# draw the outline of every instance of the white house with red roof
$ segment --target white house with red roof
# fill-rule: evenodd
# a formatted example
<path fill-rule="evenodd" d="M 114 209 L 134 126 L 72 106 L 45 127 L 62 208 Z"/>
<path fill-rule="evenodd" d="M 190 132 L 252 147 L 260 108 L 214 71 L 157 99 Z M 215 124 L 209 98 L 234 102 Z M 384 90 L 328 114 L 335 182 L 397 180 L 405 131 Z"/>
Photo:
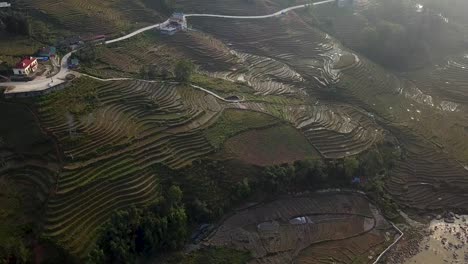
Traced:
<path fill-rule="evenodd" d="M 36 71 L 38 67 L 38 63 L 37 59 L 32 57 L 27 57 L 29 58 L 25 58 L 16 65 L 13 69 L 14 74 L 17 75 L 28 75 Z"/>

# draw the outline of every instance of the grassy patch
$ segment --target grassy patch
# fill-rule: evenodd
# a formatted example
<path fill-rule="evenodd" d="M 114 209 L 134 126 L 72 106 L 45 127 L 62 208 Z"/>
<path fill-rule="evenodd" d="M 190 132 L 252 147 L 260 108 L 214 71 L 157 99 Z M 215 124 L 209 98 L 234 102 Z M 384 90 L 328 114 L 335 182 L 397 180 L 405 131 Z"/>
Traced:
<path fill-rule="evenodd" d="M 31 112 L 24 106 L 17 104 L 8 103 L 4 102 L 0 102 L 0 120 L 2 120 L 3 124 L 0 128 L 0 146 L 5 146 L 16 150 L 19 152 L 30 151 L 32 146 L 33 146 L 46 141 L 46 137 L 43 135 L 34 118 Z"/>
<path fill-rule="evenodd" d="M 280 121 L 268 115 L 256 112 L 249 111 L 237 110 L 230 109 L 225 111 L 224 111 L 222 115 L 218 120 L 215 125 L 206 130 L 205 134 L 212 145 L 218 148 L 229 138 L 237 134 L 250 129 L 255 129 L 264 127 L 276 124 L 278 124 Z"/>
<path fill-rule="evenodd" d="M 80 116 L 90 112 L 96 108 L 99 102 L 97 88 L 99 85 L 98 81 L 93 80 L 89 78 L 80 78 L 72 82 L 71 86 L 63 90 L 56 92 L 50 94 L 44 97 L 42 103 L 48 104 L 49 107 L 54 111 L 58 113 L 69 113 Z"/>
<path fill-rule="evenodd" d="M 229 264 L 243 264 L 248 262 L 251 258 L 250 253 L 226 248 L 209 248 L 197 251 L 185 256 L 181 255 L 174 257 L 165 264 Z"/>
<path fill-rule="evenodd" d="M 0 60 L 6 63 L 10 67 L 14 66 L 20 59 L 22 57 L 32 55 L 42 46 L 41 44 L 28 37 L 22 36 L 13 37 L 11 36 L 0 36 L 1 40 L 0 41 Z"/>
<path fill-rule="evenodd" d="M 242 84 L 221 79 L 217 78 L 213 78 L 198 74 L 194 74 L 192 77 L 191 82 L 194 84 L 208 89 L 225 93 L 236 93 L 234 92 L 250 93 L 254 92 L 252 89 Z"/>
<path fill-rule="evenodd" d="M 293 162 L 297 160 L 311 159 L 319 157 L 318 153 L 302 134 L 294 128 L 288 125 L 282 125 L 265 129 L 245 132 L 228 140 L 225 145 L 226 151 L 237 156 L 242 160 L 249 163 L 259 165 L 269 165 L 287 163 Z"/>
<path fill-rule="evenodd" d="M 22 211 L 22 206 L 21 195 L 16 189 L 14 184 L 1 177 L 0 179 L 0 250 L 0 259 L 6 259 L 11 255 L 15 255 L 21 262 L 26 261 L 29 257 L 29 253 L 23 241 L 27 228 Z"/>

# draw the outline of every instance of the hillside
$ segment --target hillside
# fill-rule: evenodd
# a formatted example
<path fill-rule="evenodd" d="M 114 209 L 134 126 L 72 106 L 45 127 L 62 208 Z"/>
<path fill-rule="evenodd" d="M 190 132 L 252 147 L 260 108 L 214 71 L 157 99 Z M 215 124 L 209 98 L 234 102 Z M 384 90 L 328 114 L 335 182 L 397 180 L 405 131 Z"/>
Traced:
<path fill-rule="evenodd" d="M 186 17 L 189 28 L 168 36 L 158 32 L 161 26 L 113 43 L 84 44 L 73 55 L 65 48 L 59 48 L 58 57 L 68 54 L 81 60 L 79 68 L 66 70 L 73 77 L 43 95 L 27 98 L 1 98 L 0 112 L 5 125 L 0 128 L 1 167 L 0 171 L 2 222 L 6 228 L 0 231 L 0 258 L 25 264 L 27 260 L 78 263 L 126 263 L 162 255 L 166 263 L 203 263 L 204 258 L 221 260 L 232 254 L 241 263 L 312 263 L 316 260 L 335 260 L 344 263 L 369 263 L 403 233 L 389 221 L 394 221 L 411 230 L 398 211 L 402 210 L 418 217 L 447 210 L 467 213 L 468 167 L 468 23 L 460 10 L 425 0 L 423 13 L 412 1 L 394 1 L 390 7 L 383 0 L 355 1 L 353 7 L 339 7 L 333 2 L 307 6 L 266 18 Z M 54 45 L 69 37 L 105 35 L 108 40 L 129 34 L 135 30 L 166 21 L 173 11 L 234 16 L 264 16 L 286 8 L 310 3 L 306 1 L 267 0 L 255 1 L 178 1 L 17 0 L 0 18 L 22 13 L 18 21 L 30 23 L 28 34 L 10 32 L 8 27 L 0 27 L 0 59 L 6 69 L 0 72 L 0 78 L 8 79 L 11 68 L 21 57 L 35 53 L 41 46 Z M 347 188 L 366 192 L 367 196 L 352 192 L 312 193 L 325 188 Z M 184 244 L 195 244 L 203 249 L 187 255 L 180 252 Z M 454 7 L 465 3 L 458 0 L 449 0 Z"/>

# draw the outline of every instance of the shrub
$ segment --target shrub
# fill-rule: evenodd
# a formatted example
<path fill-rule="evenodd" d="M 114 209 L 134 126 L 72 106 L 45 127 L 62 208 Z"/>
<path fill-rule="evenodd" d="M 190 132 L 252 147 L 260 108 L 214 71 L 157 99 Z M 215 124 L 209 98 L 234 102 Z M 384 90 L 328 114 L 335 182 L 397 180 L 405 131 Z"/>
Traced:
<path fill-rule="evenodd" d="M 190 81 L 193 73 L 195 69 L 195 66 L 191 61 L 187 60 L 181 60 L 176 64 L 175 69 L 175 73 L 176 79 L 177 81 L 186 83 Z"/>

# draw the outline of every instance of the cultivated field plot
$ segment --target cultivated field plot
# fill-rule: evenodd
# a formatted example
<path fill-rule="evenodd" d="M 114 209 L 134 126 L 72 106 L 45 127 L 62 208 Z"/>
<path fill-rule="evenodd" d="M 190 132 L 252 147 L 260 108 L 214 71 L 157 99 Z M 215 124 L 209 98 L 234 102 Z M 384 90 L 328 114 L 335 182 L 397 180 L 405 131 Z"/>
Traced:
<path fill-rule="evenodd" d="M 299 131 L 288 125 L 284 125 L 263 129 L 252 130 L 238 135 L 229 139 L 224 146 L 226 152 L 233 155 L 237 158 L 249 163 L 265 166 L 275 164 L 291 163 L 295 161 L 313 158 L 320 158 L 319 154 L 312 146 L 305 136 Z"/>
<path fill-rule="evenodd" d="M 0 199 L 1 209 L 0 220 L 2 224 L 2 242 L 10 236 L 14 236 L 16 226 L 27 225 L 39 227 L 43 224 L 42 220 L 48 198 L 55 190 L 55 181 L 60 169 L 60 164 L 57 151 L 50 139 L 38 125 L 38 121 L 25 105 L 8 103 L 1 100 L 0 105 L 0 118 L 4 124 L 0 128 L 0 183 L 2 187 L 0 191 Z"/>
<path fill-rule="evenodd" d="M 368 256 L 378 254 L 383 250 L 371 252 L 368 250 L 382 247 L 394 238 L 394 231 L 389 223 L 381 217 L 378 211 L 361 194 L 323 193 L 309 196 L 283 198 L 240 211 L 227 218 L 213 235 L 207 239 L 206 244 L 216 246 L 225 246 L 241 250 L 247 250 L 251 252 L 254 258 L 250 263 L 321 263 L 322 259 L 329 261 L 340 261 L 340 263 L 351 263 L 364 255 L 366 261 Z M 344 255 L 335 253 L 336 247 L 341 247 Z"/>
<path fill-rule="evenodd" d="M 138 75 L 144 66 L 153 65 L 159 73 L 162 71 L 172 71 L 177 60 L 182 57 L 178 51 L 165 43 L 161 42 L 155 34 L 144 34 L 128 40 L 111 44 L 112 45 L 101 46 L 97 48 L 97 59 L 93 64 L 87 65 L 83 70 L 92 75 L 103 78 L 130 77 L 142 77 Z"/>
<path fill-rule="evenodd" d="M 94 33 L 99 34 L 119 34 L 124 31 L 150 23 L 154 24 L 163 20 L 162 16 L 153 10 L 146 7 L 141 1 L 125 0 L 110 1 L 90 0 L 84 0 L 80 1 L 74 0 L 43 0 L 39 1 L 33 0 L 18 0 L 18 5 L 24 10 L 31 14 L 37 14 L 40 18 L 45 18 L 47 22 L 60 28 L 64 27 L 72 32 L 86 34 Z"/>
<path fill-rule="evenodd" d="M 399 203 L 414 208 L 426 210 L 427 209 L 453 209 L 468 210 L 468 197 L 466 191 L 468 187 L 468 171 L 461 165 L 441 151 L 431 147 L 429 142 L 420 138 L 413 137 L 411 141 L 406 143 L 406 158 L 398 162 L 391 174 L 391 177 L 387 183 L 387 189 L 395 198 Z"/>
<path fill-rule="evenodd" d="M 342 158 L 351 155 L 356 155 L 372 147 L 383 139 L 383 130 L 370 118 L 353 107 L 345 105 L 336 105 L 332 103 L 327 105 L 317 104 L 312 106 L 308 105 L 290 106 L 292 105 L 279 105 L 264 103 L 259 103 L 248 102 L 229 105 L 228 107 L 233 107 L 241 109 L 247 109 L 270 114 L 288 122 L 301 131 L 316 150 L 325 158 Z"/>
<path fill-rule="evenodd" d="M 45 98 L 39 106 L 40 116 L 44 126 L 52 132 L 61 144 L 66 158 L 66 162 L 57 182 L 57 192 L 48 202 L 45 230 L 45 235 L 52 237 L 75 254 L 82 256 L 91 245 L 98 227 L 107 220 L 113 211 L 133 205 L 144 204 L 159 196 L 157 172 L 151 169 L 154 164 L 163 164 L 175 169 L 190 165 L 192 161 L 213 152 L 213 148 L 201 131 L 212 124 L 221 112 L 222 107 L 212 96 L 185 86 L 171 84 L 134 81 L 100 82 L 84 78 L 68 89 Z"/>

